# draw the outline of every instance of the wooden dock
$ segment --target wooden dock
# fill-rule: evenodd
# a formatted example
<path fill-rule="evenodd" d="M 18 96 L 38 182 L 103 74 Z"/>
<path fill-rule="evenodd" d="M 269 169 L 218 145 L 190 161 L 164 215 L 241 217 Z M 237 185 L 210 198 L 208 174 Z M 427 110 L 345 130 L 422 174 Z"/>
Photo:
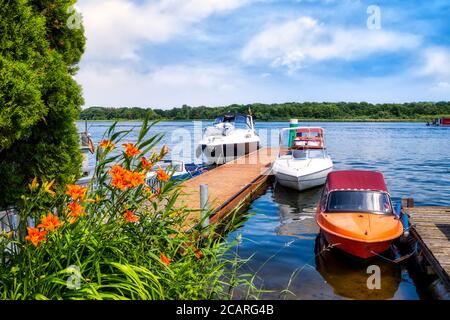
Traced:
<path fill-rule="evenodd" d="M 442 281 L 449 291 L 450 289 L 450 207 L 438 207 L 429 206 L 425 207 L 419 207 L 405 208 L 408 213 L 411 217 L 411 222 L 413 227 L 412 231 L 412 235 L 418 239 L 423 255 L 426 260 L 436 274 Z"/>
<path fill-rule="evenodd" d="M 208 207 L 213 213 L 209 220 L 212 223 L 217 223 L 241 203 L 251 201 L 266 182 L 270 174 L 271 165 L 277 155 L 277 150 L 270 148 L 263 148 L 259 150 L 228 163 L 222 165 L 192 179 L 188 180 L 181 184 L 181 193 L 177 205 L 192 208 L 187 220 L 185 228 L 188 229 L 195 225 L 201 218 L 200 191 L 200 185 L 208 185 Z"/>

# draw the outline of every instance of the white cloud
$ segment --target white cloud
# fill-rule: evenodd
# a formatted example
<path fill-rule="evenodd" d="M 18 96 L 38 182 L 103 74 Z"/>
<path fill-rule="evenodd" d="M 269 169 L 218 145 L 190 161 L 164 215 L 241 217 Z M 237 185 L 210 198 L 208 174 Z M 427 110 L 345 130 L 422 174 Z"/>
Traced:
<path fill-rule="evenodd" d="M 138 59 L 137 51 L 143 43 L 158 43 L 166 41 L 172 37 L 185 31 L 190 26 L 214 14 L 218 14 L 230 11 L 247 4 L 250 0 L 146 0 L 139 4 L 130 0 L 82 0 L 77 3 L 83 15 L 83 22 L 88 40 L 87 49 L 87 58 L 116 59 Z"/>
<path fill-rule="evenodd" d="M 425 100 L 436 101 L 447 100 L 450 84 L 444 82 L 431 89 L 429 81 L 412 81 L 408 73 L 400 76 L 348 79 L 329 76 L 307 75 L 296 77 L 295 81 L 280 81 L 276 78 L 262 76 L 258 74 L 253 76 L 242 72 L 238 68 L 216 65 L 203 66 L 199 65 L 175 65 L 165 66 L 143 74 L 128 67 L 115 65 L 101 66 L 97 64 L 88 65 L 81 69 L 77 79 L 83 87 L 86 106 L 100 106 L 121 107 L 130 106 L 160 108 L 178 107 L 184 104 L 195 106 L 204 105 L 211 106 L 252 103 L 282 103 L 288 101 L 357 101 L 380 102 L 403 102 Z"/>
<path fill-rule="evenodd" d="M 442 82 L 442 84 L 450 82 L 450 50 L 446 48 L 436 47 L 426 49 L 423 55 L 424 59 L 424 63 L 419 70 L 419 75 L 426 76 L 431 76 L 436 78 L 440 80 L 447 80 Z"/>
<path fill-rule="evenodd" d="M 437 87 L 443 89 L 450 90 L 450 83 L 448 82 L 439 82 L 437 85 Z"/>
<path fill-rule="evenodd" d="M 150 72 L 142 73 L 123 66 L 107 66 L 96 64 L 84 66 L 76 77 L 84 89 L 84 94 L 87 106 L 95 105 L 116 107 L 125 106 L 150 107 L 168 108 L 187 104 L 195 106 L 200 105 L 223 105 L 236 103 L 255 102 L 248 99 L 267 96 L 268 92 L 264 92 L 257 84 L 239 71 L 233 68 L 214 65 L 210 66 L 197 66 L 175 65 L 161 67 Z"/>
<path fill-rule="evenodd" d="M 269 61 L 273 67 L 285 66 L 292 71 L 310 63 L 318 62 L 331 59 L 353 60 L 379 52 L 388 52 L 416 48 L 420 43 L 420 39 L 414 35 L 390 31 L 361 29 L 344 29 L 337 27 L 327 26 L 310 17 L 302 17 L 276 25 L 271 25 L 251 39 L 242 52 L 241 56 L 243 60 L 249 63 L 261 61 Z"/>
<path fill-rule="evenodd" d="M 448 100 L 448 94 L 450 93 L 450 82 L 442 81 L 441 81 L 437 83 L 433 83 L 433 84 L 431 87 L 431 92 L 439 94 L 446 94 L 447 96 L 445 99 L 440 99 L 443 100 Z"/>

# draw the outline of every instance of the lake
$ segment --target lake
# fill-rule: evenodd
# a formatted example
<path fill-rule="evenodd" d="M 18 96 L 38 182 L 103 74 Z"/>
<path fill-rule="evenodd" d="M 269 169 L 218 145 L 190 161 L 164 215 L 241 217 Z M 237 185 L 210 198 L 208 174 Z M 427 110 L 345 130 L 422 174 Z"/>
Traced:
<path fill-rule="evenodd" d="M 407 265 L 394 265 L 383 260 L 372 261 L 380 267 L 382 273 L 381 290 L 368 290 L 366 284 L 368 267 L 328 252 L 321 252 L 321 245 L 317 226 L 314 221 L 314 208 L 320 195 L 320 188 L 299 193 L 272 183 L 263 195 L 254 201 L 249 208 L 251 215 L 242 227 L 229 235 L 230 240 L 242 235 L 242 242 L 238 247 L 241 258 L 254 256 L 242 272 L 250 271 L 258 274 L 257 283 L 265 289 L 273 291 L 264 294 L 262 298 L 279 298 L 281 290 L 289 289 L 291 293 L 281 297 L 291 299 L 414 299 L 429 298 L 419 280 Z M 334 170 L 351 169 L 377 170 L 383 173 L 394 201 L 404 197 L 414 197 L 416 205 L 450 205 L 450 128 L 428 127 L 421 123 L 347 123 L 309 122 L 300 124 L 325 128 L 328 151 L 334 162 Z M 178 158 L 190 162 L 202 162 L 194 157 L 195 142 L 200 139 L 202 128 L 211 123 L 203 121 L 203 127 L 199 122 L 181 121 L 177 122 L 162 122 L 154 126 L 149 134 L 164 133 L 165 137 L 159 145 L 166 144 L 174 151 L 171 158 Z M 276 146 L 278 139 L 276 129 L 289 126 L 288 122 L 255 122 L 264 146 Z M 92 122 L 87 125 L 95 142 L 99 142 L 111 122 Z M 135 128 L 128 138 L 131 142 L 136 139 L 139 122 L 119 122 L 118 127 L 123 130 Z M 84 123 L 78 122 L 78 128 L 84 128 Z"/>

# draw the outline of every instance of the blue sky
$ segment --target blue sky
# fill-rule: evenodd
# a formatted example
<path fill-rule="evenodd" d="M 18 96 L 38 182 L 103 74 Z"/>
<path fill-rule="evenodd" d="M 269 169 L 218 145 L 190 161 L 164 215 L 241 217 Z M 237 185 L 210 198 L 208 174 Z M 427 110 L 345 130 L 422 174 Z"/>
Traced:
<path fill-rule="evenodd" d="M 296 0 L 78 0 L 78 8 L 82 13 L 88 39 L 86 52 L 77 79 L 83 87 L 87 107 L 94 105 L 169 108 L 185 104 L 214 106 L 235 103 L 272 103 L 292 101 L 352 101 L 389 102 L 432 101 L 450 100 L 450 1 L 442 0 L 414 1 Z M 379 7 L 380 19 L 373 20 L 372 11 L 368 12 L 368 6 Z M 377 28 L 368 27 L 368 19 L 379 23 Z"/>

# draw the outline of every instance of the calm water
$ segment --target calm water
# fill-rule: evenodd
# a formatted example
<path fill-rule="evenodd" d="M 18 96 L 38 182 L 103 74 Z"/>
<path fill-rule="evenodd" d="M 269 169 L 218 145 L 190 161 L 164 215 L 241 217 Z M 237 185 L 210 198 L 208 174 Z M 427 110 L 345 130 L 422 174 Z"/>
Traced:
<path fill-rule="evenodd" d="M 328 252 L 320 252 L 322 245 L 317 238 L 318 228 L 314 221 L 314 208 L 320 194 L 320 188 L 300 193 L 285 189 L 275 183 L 267 189 L 266 193 L 253 202 L 249 210 L 253 214 L 240 229 L 229 235 L 230 240 L 242 234 L 243 240 L 239 248 L 240 255 L 245 258 L 254 255 L 244 271 L 257 272 L 258 284 L 273 292 L 265 293 L 262 298 L 279 298 L 281 290 L 288 288 L 292 293 L 282 297 L 292 299 L 418 299 L 427 297 L 405 265 L 399 266 L 379 260 L 371 262 L 380 266 L 382 273 L 381 290 L 368 290 L 366 284 L 368 276 L 365 266 Z M 413 197 L 417 205 L 450 205 L 450 128 L 430 128 L 421 123 L 307 123 L 311 126 L 317 125 L 325 128 L 328 150 L 335 164 L 335 170 L 348 169 L 359 169 L 382 171 L 394 200 L 404 197 Z M 150 134 L 161 132 L 167 134 L 162 142 L 168 144 L 175 152 L 171 157 L 197 163 L 202 159 L 194 159 L 194 147 L 202 129 L 195 128 L 192 122 L 164 122 L 155 126 Z M 277 128 L 286 127 L 288 123 L 257 123 L 264 145 L 277 145 Z M 91 133 L 96 142 L 100 141 L 102 135 L 111 123 L 106 122 L 89 123 Z M 120 129 L 138 127 L 139 123 L 121 122 Z M 128 140 L 136 139 L 135 131 Z M 180 149 L 179 142 L 185 142 Z M 78 123 L 80 129 L 85 125 Z"/>

